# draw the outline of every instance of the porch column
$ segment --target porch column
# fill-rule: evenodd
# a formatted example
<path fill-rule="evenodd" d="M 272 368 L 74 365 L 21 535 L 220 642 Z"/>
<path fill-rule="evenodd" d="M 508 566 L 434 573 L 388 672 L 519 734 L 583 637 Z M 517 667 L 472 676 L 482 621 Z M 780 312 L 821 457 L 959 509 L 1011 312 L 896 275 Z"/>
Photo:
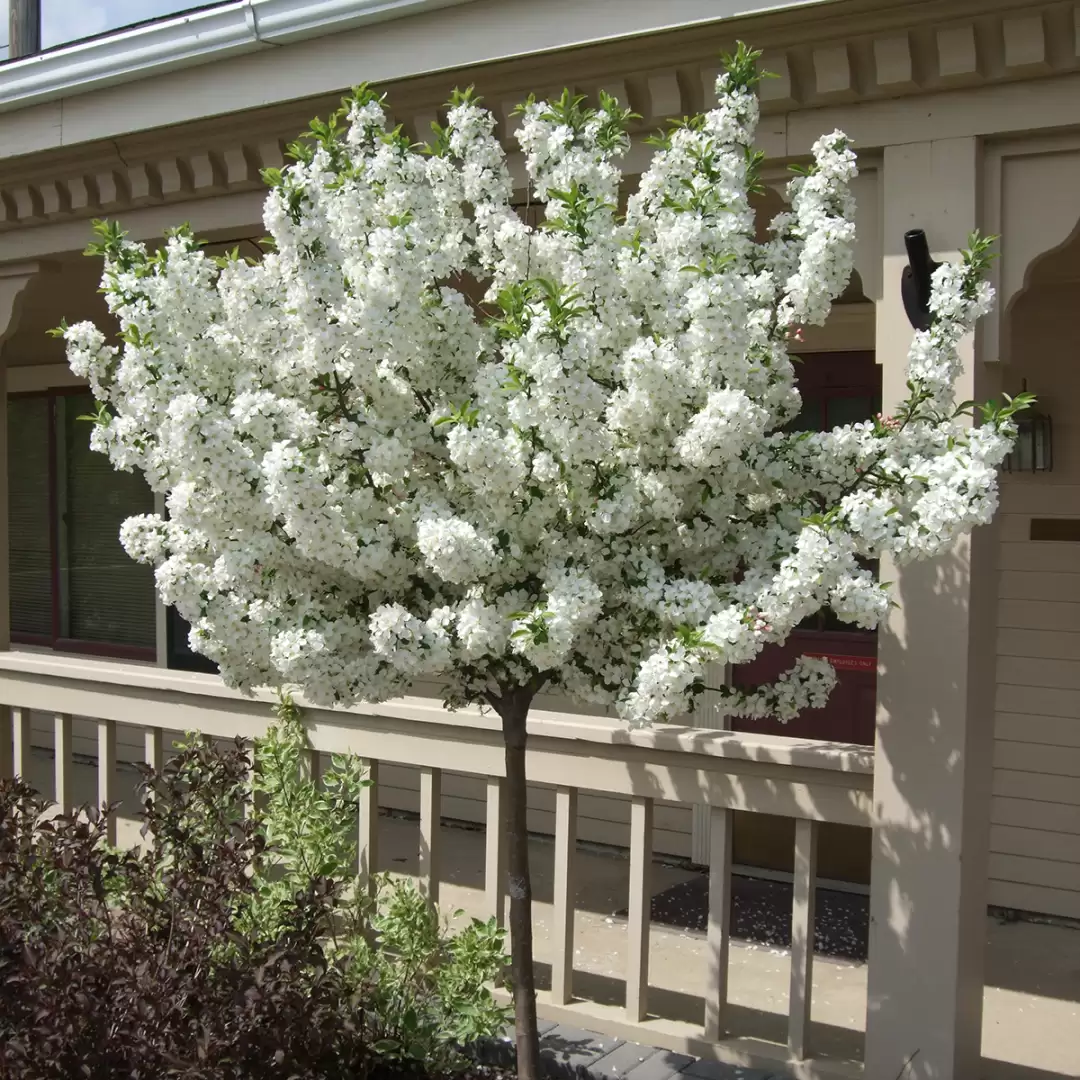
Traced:
<path fill-rule="evenodd" d="M 3 351 L 4 343 L 18 325 L 20 304 L 25 287 L 40 268 L 35 262 L 0 266 L 0 404 L 4 406 L 0 410 L 0 651 L 10 647 L 8 519 L 8 503 L 7 368 L 8 360 Z"/>
<path fill-rule="evenodd" d="M 875 1080 L 966 1080 L 979 1075 L 987 892 L 986 884 L 991 772 L 995 602 L 995 527 L 989 526 L 958 542 L 947 555 L 901 568 L 882 564 L 882 578 L 894 582 L 895 611 L 880 633 L 869 966 L 865 1074 Z M 882 368 L 885 412 L 905 396 L 906 355 L 912 335 L 900 298 L 900 274 L 906 262 L 902 234 L 912 228 L 924 228 L 936 259 L 954 258 L 979 220 L 980 143 L 969 137 L 885 148 L 883 171 L 883 295 L 877 306 L 876 349 Z M 966 366 L 957 391 L 959 399 L 994 397 L 998 366 L 982 364 L 970 339 L 963 346 Z"/>

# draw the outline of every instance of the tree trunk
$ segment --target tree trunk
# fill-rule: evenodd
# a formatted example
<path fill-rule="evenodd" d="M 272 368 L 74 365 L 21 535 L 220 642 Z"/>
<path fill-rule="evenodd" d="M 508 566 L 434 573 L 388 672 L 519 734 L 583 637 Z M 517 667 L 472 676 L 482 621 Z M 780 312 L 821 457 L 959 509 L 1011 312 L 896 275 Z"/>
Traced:
<path fill-rule="evenodd" d="M 526 768 L 526 722 L 532 694 L 531 690 L 517 689 L 491 702 L 502 720 L 505 746 L 507 811 L 506 815 L 508 891 L 510 899 L 511 971 L 515 1006 L 517 1069 L 519 1080 L 539 1080 L 539 1041 L 537 1025 L 535 984 L 533 966 L 532 895 L 528 853 Z"/>

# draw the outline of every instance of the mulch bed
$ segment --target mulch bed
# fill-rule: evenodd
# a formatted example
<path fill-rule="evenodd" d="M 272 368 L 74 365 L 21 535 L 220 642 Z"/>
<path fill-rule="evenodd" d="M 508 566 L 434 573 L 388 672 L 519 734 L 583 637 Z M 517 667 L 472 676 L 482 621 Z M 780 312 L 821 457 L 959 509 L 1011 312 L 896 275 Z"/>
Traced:
<path fill-rule="evenodd" d="M 791 912 L 793 888 L 790 883 L 732 875 L 731 937 L 751 943 L 781 948 L 791 947 Z M 869 923 L 869 898 L 863 895 L 818 887 L 816 894 L 814 949 L 816 954 L 864 963 L 867 958 Z M 708 929 L 708 875 L 702 874 L 686 882 L 671 887 L 653 897 L 651 908 L 651 920 L 673 928 L 703 933 Z M 615 915 L 627 917 L 624 908 Z"/>

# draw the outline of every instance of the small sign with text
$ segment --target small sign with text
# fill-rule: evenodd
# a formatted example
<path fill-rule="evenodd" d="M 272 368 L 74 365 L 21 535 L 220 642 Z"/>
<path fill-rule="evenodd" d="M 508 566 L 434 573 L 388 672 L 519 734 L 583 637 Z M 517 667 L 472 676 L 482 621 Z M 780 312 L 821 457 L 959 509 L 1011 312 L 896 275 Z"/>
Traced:
<path fill-rule="evenodd" d="M 875 657 L 871 656 L 840 655 L 820 652 L 806 653 L 806 655 L 827 659 L 838 671 L 862 671 L 871 672 L 876 671 L 877 661 Z"/>

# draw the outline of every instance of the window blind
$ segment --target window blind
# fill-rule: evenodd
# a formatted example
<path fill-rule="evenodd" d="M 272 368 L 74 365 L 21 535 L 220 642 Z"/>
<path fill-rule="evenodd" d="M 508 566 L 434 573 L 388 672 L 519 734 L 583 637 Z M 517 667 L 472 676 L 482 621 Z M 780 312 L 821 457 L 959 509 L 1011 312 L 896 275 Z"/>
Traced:
<path fill-rule="evenodd" d="M 49 475 L 49 399 L 44 396 L 8 398 L 9 532 L 9 574 L 11 628 L 13 633 L 52 638 Z"/>
<path fill-rule="evenodd" d="M 97 411 L 91 394 L 58 396 L 56 429 L 60 446 L 58 475 L 60 594 L 60 636 L 81 641 L 154 648 L 156 634 L 153 569 L 135 562 L 126 554 L 119 541 L 120 526 L 128 516 L 153 513 L 153 495 L 141 474 L 115 471 L 106 456 L 89 449 L 90 424 L 77 418 Z"/>

